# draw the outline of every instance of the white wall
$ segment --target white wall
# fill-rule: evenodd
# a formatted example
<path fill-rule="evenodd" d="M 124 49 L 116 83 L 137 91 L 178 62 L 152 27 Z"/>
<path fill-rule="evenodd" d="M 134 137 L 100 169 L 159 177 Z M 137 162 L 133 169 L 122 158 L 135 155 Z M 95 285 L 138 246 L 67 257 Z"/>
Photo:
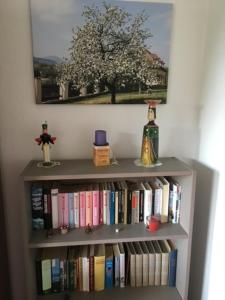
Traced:
<path fill-rule="evenodd" d="M 48 120 L 50 133 L 58 137 L 57 143 L 52 149 L 52 157 L 57 158 L 72 158 L 91 157 L 91 145 L 94 140 L 94 129 L 107 129 L 108 139 L 117 157 L 138 157 L 140 153 L 141 139 L 143 126 L 146 122 L 147 109 L 144 105 L 122 106 L 82 106 L 68 105 L 52 106 L 36 105 L 34 100 L 30 20 L 28 0 L 0 0 L 0 116 L 0 150 L 3 180 L 3 187 L 7 219 L 13 294 L 15 299 L 24 299 L 23 270 L 23 248 L 22 223 L 20 211 L 20 201 L 24 201 L 19 196 L 20 187 L 18 181 L 18 176 L 30 159 L 41 158 L 41 151 L 33 140 L 40 134 L 40 126 L 43 121 Z M 207 11 L 206 0 L 180 0 L 175 2 L 174 27 L 173 33 L 168 104 L 158 107 L 158 123 L 160 127 L 160 155 L 182 157 L 187 159 L 196 157 L 198 133 L 196 130 L 198 118 L 199 87 L 201 83 L 203 50 L 205 35 L 205 27 Z"/>
<path fill-rule="evenodd" d="M 224 195 L 225 171 L 225 162 L 224 158 L 225 148 L 225 48 L 225 20 L 224 16 L 225 8 L 225 4 L 224 0 L 211 0 L 209 11 L 209 24 L 207 32 L 206 49 L 206 53 L 204 63 L 204 68 L 203 87 L 201 96 L 200 133 L 200 142 L 197 166 L 199 171 L 198 175 L 200 184 L 197 187 L 197 206 L 195 219 L 193 249 L 193 256 L 195 261 L 192 261 L 192 270 L 191 274 L 192 278 L 191 291 L 192 295 L 191 300 L 204 300 L 225 299 L 225 287 L 223 274 L 225 267 L 224 252 L 225 254 L 224 221 L 225 204 Z M 201 268 L 204 273 L 202 274 L 198 273 Z M 204 241 L 203 237 L 207 238 Z"/>

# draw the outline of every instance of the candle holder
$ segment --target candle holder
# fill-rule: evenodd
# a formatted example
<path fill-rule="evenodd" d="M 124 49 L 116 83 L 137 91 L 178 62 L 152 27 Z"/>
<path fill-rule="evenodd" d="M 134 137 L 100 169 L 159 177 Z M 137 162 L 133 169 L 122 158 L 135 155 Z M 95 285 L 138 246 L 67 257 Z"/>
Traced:
<path fill-rule="evenodd" d="M 96 167 L 97 166 L 105 166 L 110 165 L 110 148 L 108 143 L 106 139 L 106 131 L 102 130 L 96 130 L 95 133 L 95 141 L 93 145 L 93 161 Z"/>

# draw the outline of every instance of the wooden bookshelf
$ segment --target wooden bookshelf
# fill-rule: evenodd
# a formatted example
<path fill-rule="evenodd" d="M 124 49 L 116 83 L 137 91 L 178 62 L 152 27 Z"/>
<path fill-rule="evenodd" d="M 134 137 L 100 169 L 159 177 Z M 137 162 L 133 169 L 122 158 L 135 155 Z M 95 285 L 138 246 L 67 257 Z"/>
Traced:
<path fill-rule="evenodd" d="M 137 167 L 134 163 L 134 159 L 118 159 L 119 164 L 103 167 L 95 167 L 92 160 L 66 160 L 60 161 L 60 165 L 53 168 L 37 168 L 37 161 L 31 161 L 27 166 L 22 174 L 21 178 L 24 184 L 24 218 L 26 222 L 26 245 L 25 245 L 27 261 L 27 299 L 48 300 L 65 300 L 65 294 L 58 294 L 43 296 L 37 296 L 36 291 L 35 268 L 35 256 L 38 248 L 105 243 L 113 243 L 129 241 L 138 241 L 170 239 L 174 241 L 178 250 L 176 288 L 162 287 L 130 288 L 128 287 L 119 289 L 115 288 L 98 292 L 87 293 L 83 292 L 74 292 L 69 294 L 69 299 L 74 300 L 91 299 L 89 300 L 117 299 L 142 300 L 146 299 L 163 300 L 188 300 L 189 269 L 190 265 L 191 246 L 194 206 L 194 199 L 196 176 L 195 171 L 180 160 L 173 158 L 161 158 L 162 165 L 154 168 Z M 180 224 L 161 224 L 160 228 L 157 232 L 153 233 L 148 232 L 142 223 L 130 225 L 112 225 L 108 226 L 104 225 L 94 228 L 92 233 L 87 234 L 84 229 L 74 229 L 64 236 L 56 232 L 51 238 L 47 238 L 45 231 L 32 231 L 31 226 L 31 209 L 30 192 L 31 184 L 38 181 L 42 182 L 75 183 L 82 182 L 118 180 L 140 180 L 147 179 L 156 176 L 171 176 L 175 177 L 182 187 L 182 198 L 180 216 Z M 115 232 L 115 228 L 120 228 L 120 232 Z"/>

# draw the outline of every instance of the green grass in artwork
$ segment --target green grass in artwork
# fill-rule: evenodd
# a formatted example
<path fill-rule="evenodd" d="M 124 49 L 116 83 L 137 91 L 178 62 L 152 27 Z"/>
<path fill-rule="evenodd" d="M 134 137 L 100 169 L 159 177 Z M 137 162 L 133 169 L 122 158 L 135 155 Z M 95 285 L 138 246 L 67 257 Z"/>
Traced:
<path fill-rule="evenodd" d="M 152 91 L 149 93 L 142 93 L 134 92 L 124 93 L 120 93 L 116 94 L 116 104 L 142 104 L 146 100 L 156 99 L 161 100 L 161 104 L 166 102 L 167 90 L 154 90 L 156 91 Z M 94 97 L 87 99 L 78 100 L 74 100 L 73 104 L 110 104 L 111 102 L 111 96 L 110 94 L 107 94 L 103 95 L 96 95 L 96 97 Z"/>

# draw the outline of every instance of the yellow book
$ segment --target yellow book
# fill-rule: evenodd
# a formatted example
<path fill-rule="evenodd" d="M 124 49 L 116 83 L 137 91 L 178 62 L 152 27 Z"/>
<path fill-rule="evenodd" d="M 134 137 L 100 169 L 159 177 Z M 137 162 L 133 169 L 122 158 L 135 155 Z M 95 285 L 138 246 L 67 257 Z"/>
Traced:
<path fill-rule="evenodd" d="M 104 290 L 105 282 L 105 245 L 96 245 L 95 248 L 94 267 L 94 289 L 95 291 L 99 291 Z"/>

